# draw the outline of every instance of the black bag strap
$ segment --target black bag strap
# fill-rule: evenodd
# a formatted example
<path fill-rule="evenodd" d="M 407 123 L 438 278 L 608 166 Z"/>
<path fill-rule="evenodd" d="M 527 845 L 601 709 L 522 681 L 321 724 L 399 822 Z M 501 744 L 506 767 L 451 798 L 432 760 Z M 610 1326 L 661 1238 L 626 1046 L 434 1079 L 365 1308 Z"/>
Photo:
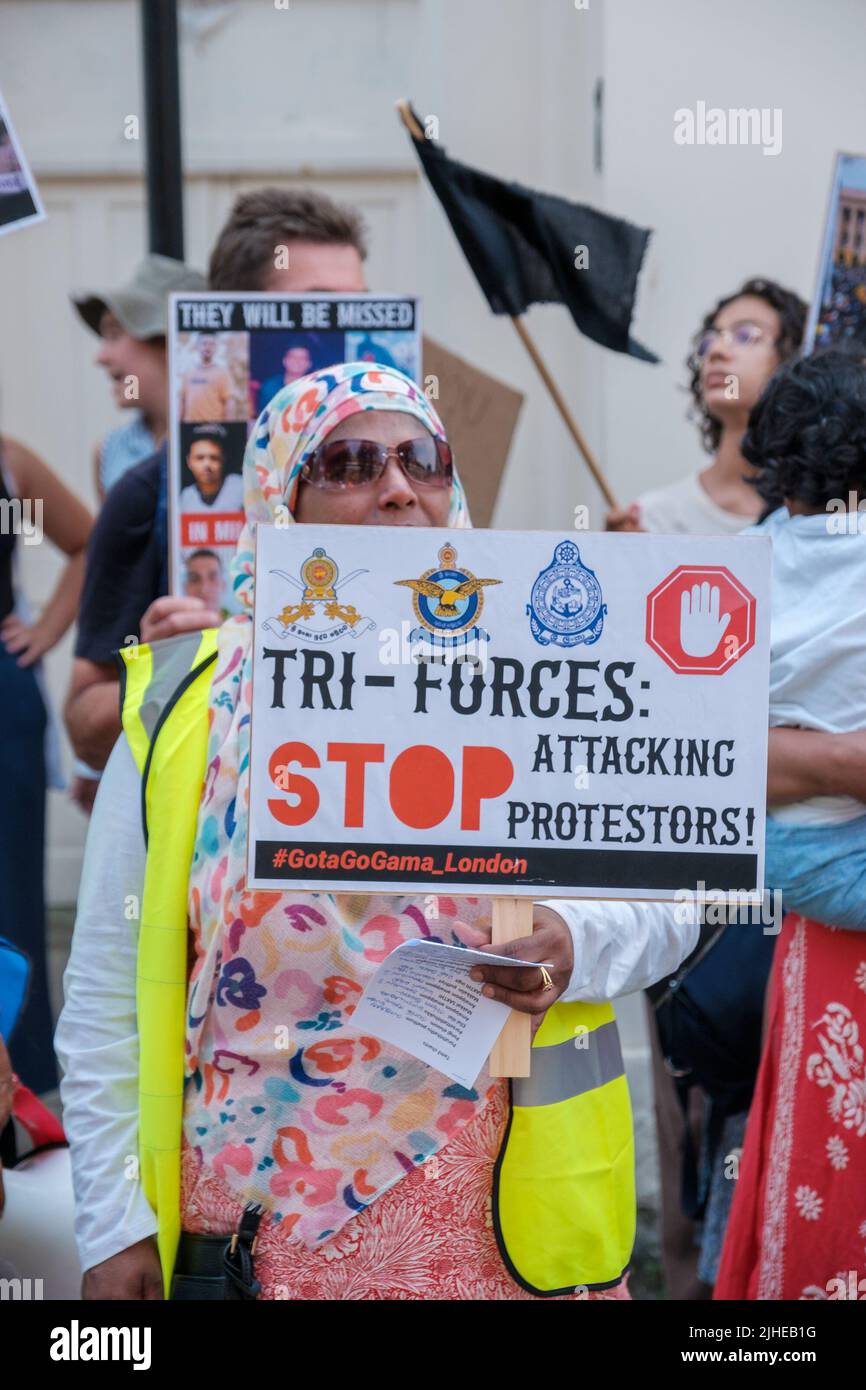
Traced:
<path fill-rule="evenodd" d="M 710 924 L 702 923 L 699 929 L 699 938 L 697 944 L 672 976 L 664 977 L 645 989 L 653 1010 L 658 1011 L 676 991 L 692 971 L 718 942 L 731 923 L 726 922 L 722 924 Z"/>
<path fill-rule="evenodd" d="M 223 1264 L 225 1279 L 225 1298 L 232 1300 L 255 1300 L 261 1291 L 261 1283 L 255 1278 L 253 1262 L 258 1229 L 264 1209 L 259 1203 L 248 1203 L 244 1210 L 238 1228 L 224 1249 Z"/>

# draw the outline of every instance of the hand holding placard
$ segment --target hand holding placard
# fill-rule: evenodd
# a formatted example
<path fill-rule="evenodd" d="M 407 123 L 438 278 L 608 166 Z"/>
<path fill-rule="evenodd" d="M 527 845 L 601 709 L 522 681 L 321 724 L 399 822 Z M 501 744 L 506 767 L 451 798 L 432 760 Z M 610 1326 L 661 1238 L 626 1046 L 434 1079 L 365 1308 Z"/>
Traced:
<path fill-rule="evenodd" d="M 574 965 L 574 948 L 570 929 L 559 913 L 546 905 L 532 904 L 516 898 L 494 897 L 492 901 L 493 944 L 491 948 L 525 963 L 519 972 L 504 972 L 495 965 L 473 968 L 473 976 L 493 990 L 492 997 L 512 1008 L 512 1013 L 491 1054 L 491 1076 L 526 1076 L 530 1074 L 530 1044 L 549 1007 L 556 1002 L 570 983 Z"/>

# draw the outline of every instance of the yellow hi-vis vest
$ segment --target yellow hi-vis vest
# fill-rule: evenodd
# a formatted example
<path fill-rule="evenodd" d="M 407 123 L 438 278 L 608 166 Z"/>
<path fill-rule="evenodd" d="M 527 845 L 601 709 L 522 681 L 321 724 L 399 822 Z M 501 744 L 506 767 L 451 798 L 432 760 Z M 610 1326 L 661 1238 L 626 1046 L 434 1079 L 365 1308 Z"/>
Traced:
<path fill-rule="evenodd" d="M 616 1285 L 627 1267 L 633 1245 L 636 1215 L 632 1115 L 614 1013 L 610 1004 L 553 1004 L 533 1042 L 531 1077 L 510 1082 L 510 1116 L 494 1172 L 492 1200 L 494 1228 L 502 1257 L 512 1277 L 531 1293 L 549 1296 Z M 138 954 L 137 993 L 139 1048 L 139 1150 L 142 1187 L 157 1216 L 159 1248 L 167 1297 L 180 1234 L 180 1162 L 187 982 L 188 886 L 198 808 L 206 761 L 208 698 L 216 653 L 215 630 L 122 650 L 122 722 L 142 779 L 142 814 L 147 853 Z"/>

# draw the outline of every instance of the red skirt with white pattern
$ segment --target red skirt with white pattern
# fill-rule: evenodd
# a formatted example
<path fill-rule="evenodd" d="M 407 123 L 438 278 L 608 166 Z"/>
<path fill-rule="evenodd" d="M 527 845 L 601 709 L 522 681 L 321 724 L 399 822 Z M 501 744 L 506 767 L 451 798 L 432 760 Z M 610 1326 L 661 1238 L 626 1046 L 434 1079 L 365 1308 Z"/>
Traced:
<path fill-rule="evenodd" d="M 740 1171 L 714 1293 L 716 1299 L 795 1300 L 866 1298 L 866 943 L 865 933 L 833 929 L 792 914 L 786 917 L 776 947 L 770 985 L 766 1042 L 745 1136 Z"/>

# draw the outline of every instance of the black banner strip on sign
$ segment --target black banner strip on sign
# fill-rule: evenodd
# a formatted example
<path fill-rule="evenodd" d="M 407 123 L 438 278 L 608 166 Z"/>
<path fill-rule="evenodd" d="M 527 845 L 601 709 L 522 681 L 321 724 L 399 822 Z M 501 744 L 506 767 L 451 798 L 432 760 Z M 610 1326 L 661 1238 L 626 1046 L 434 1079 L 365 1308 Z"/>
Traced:
<path fill-rule="evenodd" d="M 480 886 L 532 885 L 541 888 L 615 888 L 694 891 L 697 884 L 704 884 L 706 891 L 747 892 L 757 891 L 757 855 L 749 853 L 718 855 L 699 852 L 572 849 L 545 847 L 452 846 L 444 845 L 335 843 L 258 840 L 255 844 L 255 877 L 286 881 L 301 880 L 430 883 L 434 880 Z"/>
<path fill-rule="evenodd" d="M 253 295 L 239 301 L 221 300 L 217 291 L 206 300 L 178 300 L 177 305 L 177 331 L 208 329 L 215 331 L 300 332 L 318 331 L 359 332 L 414 332 L 416 315 L 414 300 L 386 299 L 376 300 L 328 299 L 306 296 L 301 300 L 264 300 Z"/>

